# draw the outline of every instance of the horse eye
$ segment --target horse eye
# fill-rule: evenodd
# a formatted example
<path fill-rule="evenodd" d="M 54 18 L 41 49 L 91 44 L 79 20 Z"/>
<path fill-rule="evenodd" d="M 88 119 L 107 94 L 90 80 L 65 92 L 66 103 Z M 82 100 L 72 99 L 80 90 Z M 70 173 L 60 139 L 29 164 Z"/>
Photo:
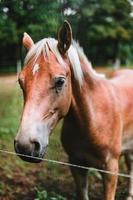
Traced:
<path fill-rule="evenodd" d="M 65 82 L 65 78 L 63 77 L 59 77 L 55 79 L 55 87 L 57 91 L 61 90 Z"/>

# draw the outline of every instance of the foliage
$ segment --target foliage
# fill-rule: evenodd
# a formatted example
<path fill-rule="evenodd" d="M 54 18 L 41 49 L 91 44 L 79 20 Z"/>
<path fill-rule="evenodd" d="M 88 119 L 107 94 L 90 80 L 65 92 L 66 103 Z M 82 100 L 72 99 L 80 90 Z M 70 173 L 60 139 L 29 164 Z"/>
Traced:
<path fill-rule="evenodd" d="M 51 0 L 37 0 L 39 1 L 33 0 L 23 0 L 19 1 L 15 0 L 15 1 L 11 0 L 13 1 L 7 1 L 0 3 L 0 41 L 1 46 L 0 47 L 0 57 L 3 57 L 3 60 L 6 62 L 7 57 L 10 61 L 10 65 L 15 65 L 12 62 L 13 59 L 16 63 L 18 61 L 17 60 L 21 58 L 22 49 L 21 48 L 21 43 L 22 37 L 24 32 L 28 32 L 32 37 L 35 41 L 42 38 L 47 37 L 49 36 L 54 37 L 58 27 L 60 14 L 59 16 L 58 12 L 59 4 L 57 1 Z M 4 65 L 5 63 L 1 63 L 1 65 Z M 7 51 L 9 53 L 7 56 Z"/>
<path fill-rule="evenodd" d="M 28 32 L 32 37 L 36 41 L 42 38 L 47 37 L 57 37 L 57 31 L 59 27 L 64 19 L 68 19 L 71 23 L 73 29 L 74 37 L 79 40 L 81 44 L 84 48 L 87 55 L 94 63 L 99 64 L 105 64 L 110 62 L 114 62 L 117 58 L 121 59 L 123 63 L 127 63 L 133 61 L 132 52 L 133 54 L 133 48 L 131 43 L 133 38 L 133 15 L 132 17 L 133 10 L 132 5 L 129 0 L 117 0 L 114 2 L 110 0 L 41 0 L 35 1 L 37 0 L 14 0 L 10 1 L 4 0 L 0 2 L 0 56 L 7 64 L 7 59 L 16 62 L 21 56 L 22 51 L 21 46 L 21 41 L 23 32 Z M 15 63 L 9 63 L 13 65 Z"/>
<path fill-rule="evenodd" d="M 76 13 L 76 17 L 73 19 L 73 16 L 70 16 L 69 18 L 76 21 L 77 24 L 76 37 L 80 42 L 84 48 L 86 53 L 91 60 L 96 63 L 99 64 L 104 62 L 115 61 L 115 59 L 120 58 L 125 63 L 127 59 L 132 59 L 132 55 L 133 51 L 132 47 L 131 42 L 133 38 L 133 17 L 131 16 L 132 10 L 132 6 L 128 0 L 117 0 L 114 2 L 111 0 L 86 0 L 82 1 Z M 123 52 L 125 52 L 124 58 L 123 56 Z"/>
<path fill-rule="evenodd" d="M 53 36 L 55 31 L 57 28 L 59 15 L 57 14 L 58 9 L 58 5 L 57 1 L 51 0 L 53 1 L 49 1 L 37 0 L 39 1 L 33 0 L 22 0 L 20 1 L 8 1 L 1 5 L 0 12 L 0 22 L 1 28 L 0 41 L 1 39 L 3 45 L 9 43 L 9 42 L 18 44 L 19 43 L 23 33 L 27 31 L 36 41 L 39 37 L 41 38 L 45 36 L 45 37 L 50 35 Z"/>
<path fill-rule="evenodd" d="M 55 193 L 49 194 L 48 193 L 46 190 L 43 190 L 36 188 L 36 196 L 35 200 L 66 200 L 66 198 L 60 195 Z"/>

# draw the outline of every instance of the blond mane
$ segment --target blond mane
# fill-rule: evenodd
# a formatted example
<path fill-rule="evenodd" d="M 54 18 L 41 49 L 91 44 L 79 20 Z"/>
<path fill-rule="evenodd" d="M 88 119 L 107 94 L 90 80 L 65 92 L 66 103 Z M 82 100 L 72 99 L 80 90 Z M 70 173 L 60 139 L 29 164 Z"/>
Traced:
<path fill-rule="evenodd" d="M 34 64 L 40 56 L 41 55 L 43 54 L 44 58 L 47 57 L 49 58 L 49 51 L 51 50 L 54 54 L 56 57 L 58 61 L 62 66 L 63 67 L 65 67 L 65 63 L 58 49 L 57 45 L 58 41 L 53 38 L 46 38 L 39 41 L 40 42 L 35 43 L 29 51 L 25 59 L 25 65 L 32 59 L 30 58 L 34 58 Z M 91 63 L 88 60 L 82 49 L 77 42 L 73 41 L 73 43 L 70 47 L 67 54 L 69 60 L 71 64 L 73 71 L 76 81 L 77 79 L 82 86 L 83 78 L 83 72 L 80 64 L 80 60 L 83 59 L 84 59 L 86 63 L 87 63 L 89 68 L 88 70 L 95 74 L 97 73 L 92 69 Z"/>

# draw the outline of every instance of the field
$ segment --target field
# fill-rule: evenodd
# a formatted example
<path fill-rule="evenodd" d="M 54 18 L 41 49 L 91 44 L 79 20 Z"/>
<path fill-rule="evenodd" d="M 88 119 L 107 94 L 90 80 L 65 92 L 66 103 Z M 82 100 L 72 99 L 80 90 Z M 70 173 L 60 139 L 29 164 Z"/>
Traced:
<path fill-rule="evenodd" d="M 59 165 L 49 162 L 44 162 L 37 164 L 33 164 L 27 163 L 21 160 L 17 156 L 5 153 L 0 152 L 0 200 L 40 200 L 75 200 L 75 190 L 73 180 L 68 167 L 67 166 Z M 13 142 L 18 128 L 20 118 L 20 114 L 22 109 L 22 95 L 17 82 L 17 75 L 10 75 L 8 76 L 0 76 L 0 149 L 6 150 L 14 152 Z M 62 121 L 55 130 L 51 136 L 48 152 L 46 158 L 61 161 L 67 161 L 67 156 L 64 152 L 60 143 L 60 130 Z M 89 178 L 90 182 L 89 189 L 90 196 L 92 200 L 98 200 L 102 199 L 102 192 L 101 177 L 95 172 L 89 172 Z M 118 200 L 124 199 L 126 195 L 127 191 L 127 179 L 119 178 L 117 197 Z M 122 159 L 121 161 L 121 171 L 126 173 L 126 169 Z"/>

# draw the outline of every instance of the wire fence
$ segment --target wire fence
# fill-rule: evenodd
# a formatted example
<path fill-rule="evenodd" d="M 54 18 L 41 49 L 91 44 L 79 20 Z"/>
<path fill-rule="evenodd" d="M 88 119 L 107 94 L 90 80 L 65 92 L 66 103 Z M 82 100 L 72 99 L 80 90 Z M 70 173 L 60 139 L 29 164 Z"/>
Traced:
<path fill-rule="evenodd" d="M 17 153 L 11 151 L 0 149 L 0 153 L 10 154 L 11 155 L 16 156 L 20 156 L 28 158 L 36 159 L 36 160 L 49 162 L 55 164 L 67 166 L 72 167 L 83 169 L 87 170 L 92 171 L 98 172 L 106 174 L 114 175 L 126 178 L 133 179 L 133 176 L 131 176 L 127 174 L 121 173 L 117 173 L 101 169 L 90 167 L 79 165 L 73 164 L 68 162 L 53 160 L 54 159 L 40 158 L 36 157 L 23 154 Z"/>

